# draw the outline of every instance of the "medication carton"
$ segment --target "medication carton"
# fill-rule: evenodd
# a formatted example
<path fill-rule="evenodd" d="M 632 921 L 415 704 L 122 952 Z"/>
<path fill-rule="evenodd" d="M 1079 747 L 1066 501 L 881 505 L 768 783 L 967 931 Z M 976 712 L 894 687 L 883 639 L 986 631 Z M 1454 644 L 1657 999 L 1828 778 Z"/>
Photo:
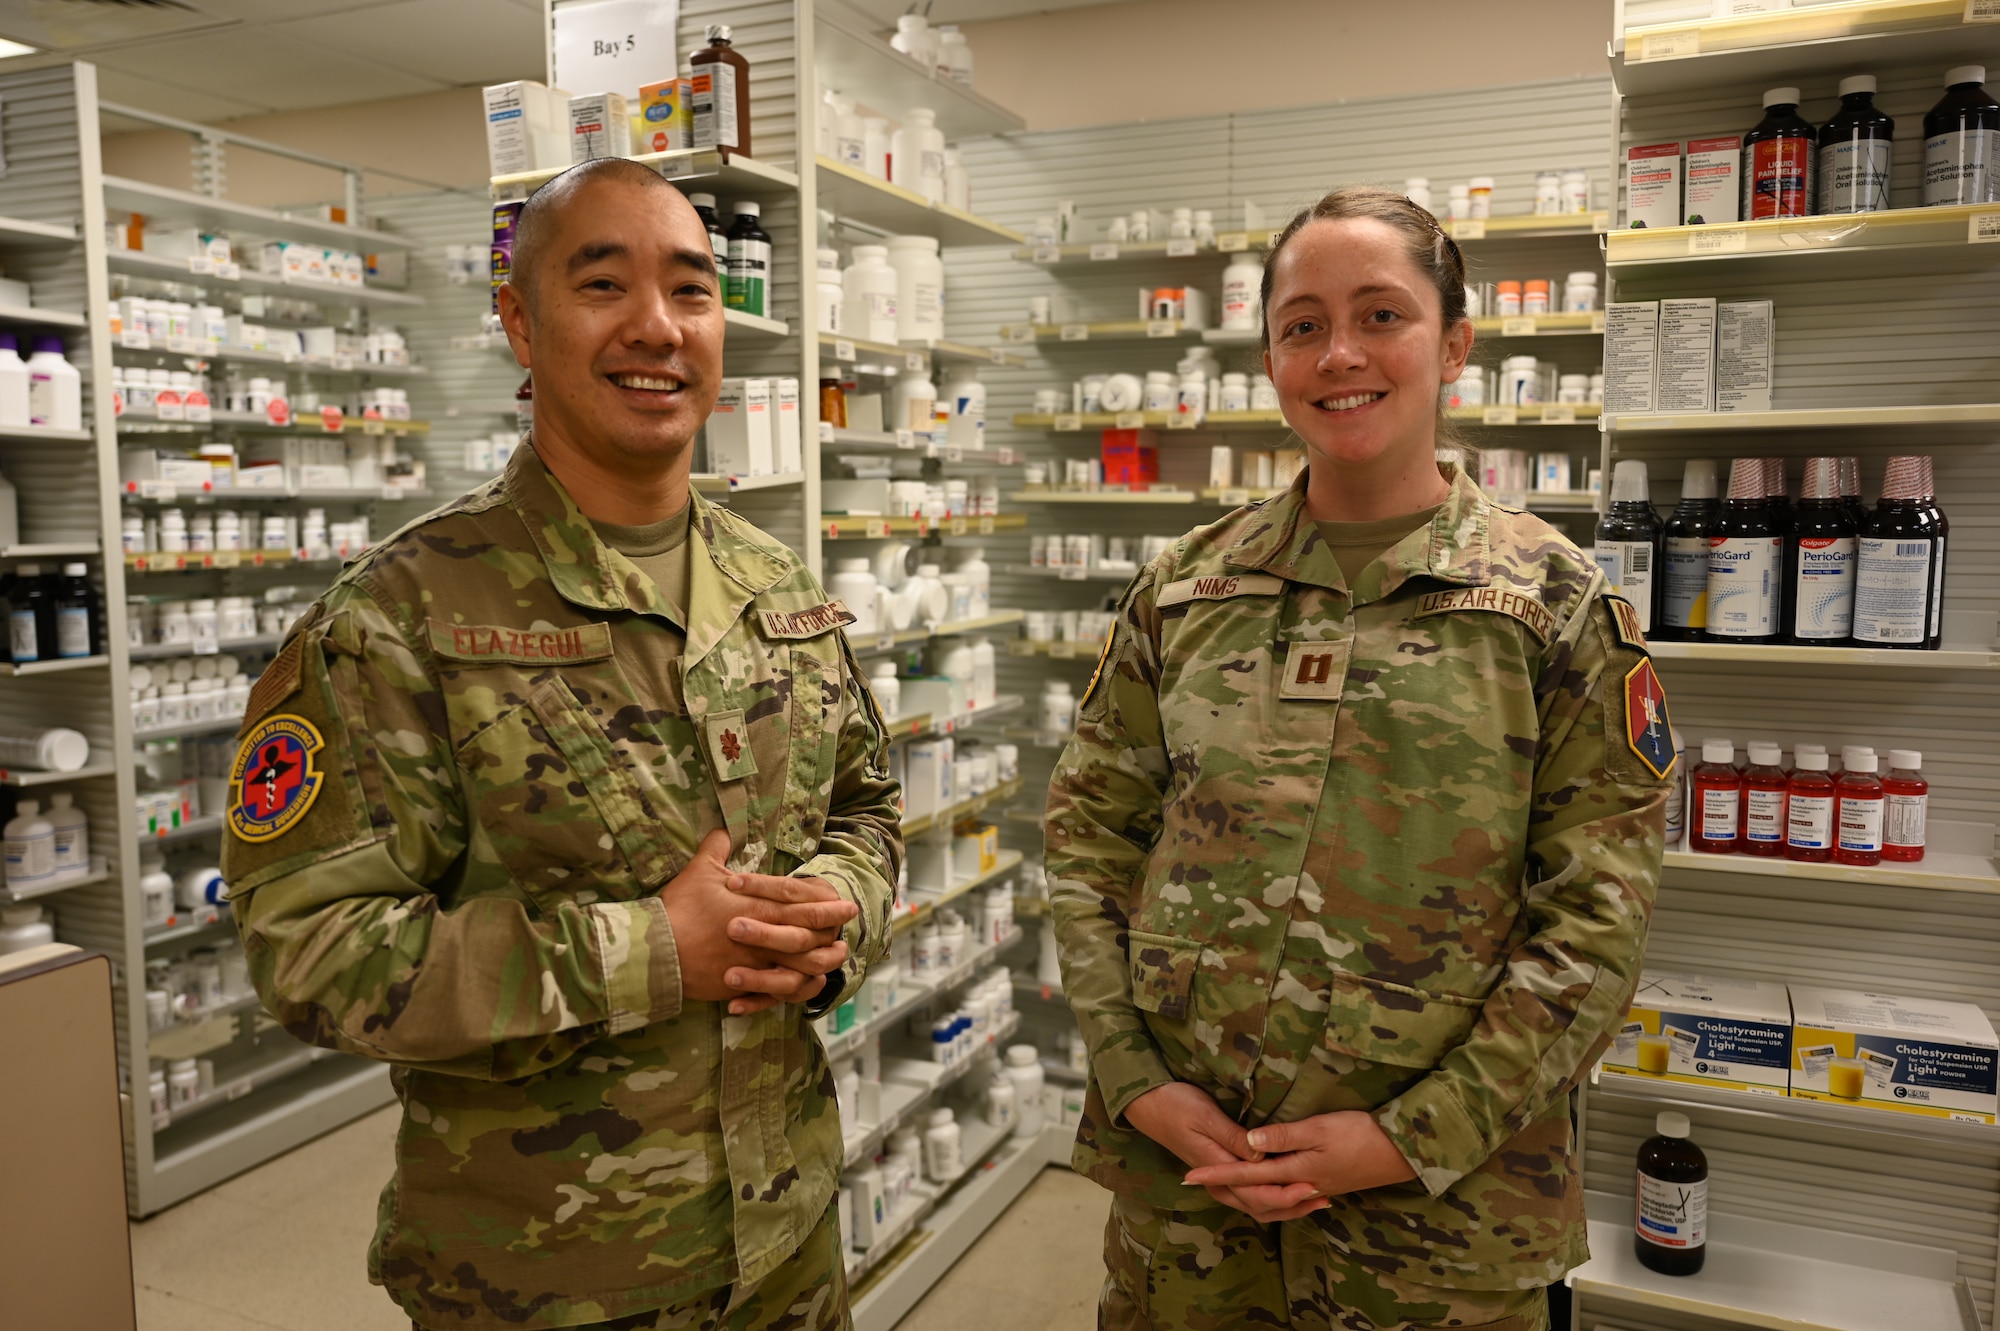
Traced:
<path fill-rule="evenodd" d="M 1740 220 L 1741 194 L 1741 140 L 1739 135 L 1688 141 L 1685 163 L 1685 220 L 1688 225 L 1730 223 Z"/>
<path fill-rule="evenodd" d="M 775 381 L 776 434 L 775 470 L 781 474 L 799 473 L 803 470 L 802 449 L 802 430 L 800 410 L 800 381 L 795 378 L 780 378 Z"/>
<path fill-rule="evenodd" d="M 1794 986 L 1790 990 L 1794 1015 L 1791 1096 L 1969 1122 L 1994 1123 L 2000 1108 L 2000 1043 L 1986 1015 L 1975 1005 L 1863 992 Z"/>
<path fill-rule="evenodd" d="M 1658 369 L 1661 302 L 1655 301 L 1610 303 L 1606 308 L 1604 414 L 1653 413 Z"/>
<path fill-rule="evenodd" d="M 706 427 L 710 471 L 720 475 L 761 476 L 774 472 L 775 440 L 772 382 L 767 379 L 725 378 L 721 383 L 718 398 Z"/>
<path fill-rule="evenodd" d="M 569 94 L 528 79 L 484 87 L 484 100 L 491 175 L 563 168 L 570 165 L 567 118 Z"/>
<path fill-rule="evenodd" d="M 1785 1096 L 1789 1078 L 1792 1012 L 1785 986 L 1775 982 L 1717 978 L 1649 970 L 1643 972 L 1629 1012 L 1604 1060 L 1604 1067 L 1624 1074 L 1677 1082 L 1714 1085 L 1776 1096 Z"/>
<path fill-rule="evenodd" d="M 566 105 L 571 164 L 578 164 L 598 158 L 632 156 L 631 128 L 626 98 L 622 94 L 606 92 L 571 97 Z"/>
<path fill-rule="evenodd" d="M 1655 228 L 1678 226 L 1682 218 L 1682 171 L 1681 144 L 1677 142 L 1631 147 L 1627 154 L 1627 225 L 1631 228 Z"/>
<path fill-rule="evenodd" d="M 1772 410 L 1774 308 L 1771 300 L 1723 301 L 1717 305 L 1715 373 L 1715 410 L 1719 412 L 1751 412 Z"/>
<path fill-rule="evenodd" d="M 655 153 L 692 148 L 692 116 L 689 101 L 689 79 L 677 78 L 642 86 L 639 90 L 638 110 L 635 122 L 634 145 L 640 153 Z"/>
<path fill-rule="evenodd" d="M 1661 300 L 1657 339 L 1656 385 L 1654 411 L 1664 413 L 1709 413 L 1715 409 L 1715 358 L 1717 302 L 1714 298 L 1681 298 Z"/>
<path fill-rule="evenodd" d="M 1160 476 L 1157 436 L 1154 431 L 1134 429 L 1105 429 L 1101 438 L 1101 456 L 1104 483 L 1147 487 L 1159 482 Z"/>

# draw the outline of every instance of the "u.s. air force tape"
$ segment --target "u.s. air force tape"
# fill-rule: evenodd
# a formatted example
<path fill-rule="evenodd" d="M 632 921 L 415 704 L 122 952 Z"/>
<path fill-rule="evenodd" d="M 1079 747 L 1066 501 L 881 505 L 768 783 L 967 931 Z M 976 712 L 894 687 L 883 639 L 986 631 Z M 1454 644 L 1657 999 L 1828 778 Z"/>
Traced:
<path fill-rule="evenodd" d="M 1554 615 L 1535 598 L 1509 587 L 1488 586 L 1459 588 L 1425 594 L 1419 598 L 1412 619 L 1465 611 L 1480 611 L 1507 615 L 1520 621 L 1545 642 L 1552 636 L 1555 623 Z"/>

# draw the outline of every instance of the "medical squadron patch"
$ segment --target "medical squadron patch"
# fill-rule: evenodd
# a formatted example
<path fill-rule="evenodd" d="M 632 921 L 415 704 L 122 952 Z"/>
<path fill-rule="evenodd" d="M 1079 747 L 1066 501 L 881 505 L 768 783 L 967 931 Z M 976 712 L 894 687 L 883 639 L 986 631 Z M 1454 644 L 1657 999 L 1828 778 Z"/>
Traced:
<path fill-rule="evenodd" d="M 324 742 L 319 732 L 309 721 L 295 715 L 283 714 L 264 719 L 244 740 L 231 771 L 228 822 L 235 835 L 248 843 L 272 841 L 298 824 L 309 813 L 324 780 L 314 761 Z"/>
<path fill-rule="evenodd" d="M 1666 778 L 1676 762 L 1665 695 L 1650 659 L 1644 659 L 1624 676 L 1625 723 L 1629 747 L 1656 777 Z"/>

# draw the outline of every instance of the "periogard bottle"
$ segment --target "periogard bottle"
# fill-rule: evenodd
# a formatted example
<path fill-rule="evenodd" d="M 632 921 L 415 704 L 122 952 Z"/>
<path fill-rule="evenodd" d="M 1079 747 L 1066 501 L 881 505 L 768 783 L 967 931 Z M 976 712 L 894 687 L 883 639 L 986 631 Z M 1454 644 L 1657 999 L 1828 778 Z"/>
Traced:
<path fill-rule="evenodd" d="M 1845 214 L 1887 210 L 1895 121 L 1873 105 L 1878 81 L 1871 75 L 1856 75 L 1841 80 L 1838 89 L 1842 107 L 1820 130 L 1818 140 L 1818 214 Z"/>
<path fill-rule="evenodd" d="M 1743 204 L 1740 215 L 1743 220 L 1808 216 L 1814 204 L 1814 160 L 1816 134 L 1813 126 L 1798 114 L 1799 88 L 1779 87 L 1764 92 L 1765 117 L 1743 139 Z"/>
<path fill-rule="evenodd" d="M 1660 613 L 1650 637 L 1667 641 L 1686 641 L 1700 638 L 1707 624 L 1709 543 L 1720 510 L 1715 462 L 1708 459 L 1690 459 L 1685 464 L 1679 502 L 1663 527 Z"/>
<path fill-rule="evenodd" d="M 1705 1263 L 1708 1164 L 1704 1153 L 1690 1140 L 1691 1126 L 1686 1114 L 1668 1111 L 1656 1116 L 1656 1135 L 1643 1141 L 1637 1155 L 1635 1254 L 1642 1265 L 1661 1274 L 1681 1276 L 1697 1274 Z"/>
<path fill-rule="evenodd" d="M 1857 646 L 1920 650 L 1939 646 L 1945 549 L 1948 526 L 1935 503 L 1931 459 L 1927 456 L 1899 456 L 1888 461 L 1881 499 L 1859 537 L 1853 634 Z"/>
<path fill-rule="evenodd" d="M 1798 505 L 1786 540 L 1791 583 L 1785 636 L 1794 644 L 1809 646 L 1845 646 L 1852 636 L 1858 533 L 1840 488 L 1839 458 L 1808 458 Z"/>
<path fill-rule="evenodd" d="M 1657 575 L 1664 528 L 1649 500 L 1647 468 L 1645 461 L 1629 459 L 1615 463 L 1611 501 L 1605 514 L 1597 523 L 1594 557 L 1617 593 L 1633 605 L 1638 614 L 1642 633 L 1650 633 L 1656 618 L 1660 587 Z"/>
<path fill-rule="evenodd" d="M 1783 539 L 1768 503 L 1766 470 L 1760 458 L 1740 458 L 1732 460 L 1729 487 L 1709 541 L 1708 603 L 1705 636 L 1710 641 L 1741 644 L 1775 644 L 1782 638 L 1779 613 Z"/>

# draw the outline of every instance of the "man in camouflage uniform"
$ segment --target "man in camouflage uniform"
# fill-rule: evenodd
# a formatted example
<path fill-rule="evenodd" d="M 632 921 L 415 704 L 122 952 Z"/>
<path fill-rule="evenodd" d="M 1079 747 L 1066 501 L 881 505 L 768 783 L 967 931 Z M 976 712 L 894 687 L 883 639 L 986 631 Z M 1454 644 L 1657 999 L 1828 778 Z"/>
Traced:
<path fill-rule="evenodd" d="M 232 786 L 224 865 L 258 991 L 298 1038 L 389 1062 L 404 1113 L 369 1270 L 421 1327 L 820 1328 L 847 1324 L 835 1191 L 843 1153 L 829 1066 L 806 1022 L 885 953 L 902 842 L 880 720 L 839 628 L 850 619 L 788 549 L 688 489 L 690 440 L 714 402 L 722 365 L 723 301 L 704 224 L 674 188 L 630 162 L 593 162 L 545 188 L 526 209 L 503 317 L 536 382 L 537 436 L 496 480 L 408 527 L 350 566 L 300 624 L 254 690 Z"/>
<path fill-rule="evenodd" d="M 1067 994 L 1092 1052 L 1090 1087 L 1073 1163 L 1114 1193 L 1101 1324 L 1108 1327 L 1382 1327 L 1489 1324 L 1524 1331 L 1547 1325 L 1544 1289 L 1586 1256 L 1582 1185 L 1572 1151 L 1568 1091 L 1610 1040 L 1635 985 L 1661 862 L 1664 790 L 1674 756 L 1662 698 L 1635 617 L 1581 552 L 1537 519 L 1494 506 L 1461 474 L 1440 510 L 1347 582 L 1306 509 L 1304 475 L 1290 492 L 1192 533 L 1141 572 L 1128 592 L 1050 789 L 1047 862 Z M 1299 1176 L 1293 1152 L 1315 1140 L 1351 1142 L 1357 1163 L 1378 1142 L 1392 1169 L 1331 1161 L 1351 1180 L 1336 1189 L 1274 1186 Z M 1185 1159 L 1136 1129 L 1134 1103 L 1153 1092 L 1173 1097 Z"/>

